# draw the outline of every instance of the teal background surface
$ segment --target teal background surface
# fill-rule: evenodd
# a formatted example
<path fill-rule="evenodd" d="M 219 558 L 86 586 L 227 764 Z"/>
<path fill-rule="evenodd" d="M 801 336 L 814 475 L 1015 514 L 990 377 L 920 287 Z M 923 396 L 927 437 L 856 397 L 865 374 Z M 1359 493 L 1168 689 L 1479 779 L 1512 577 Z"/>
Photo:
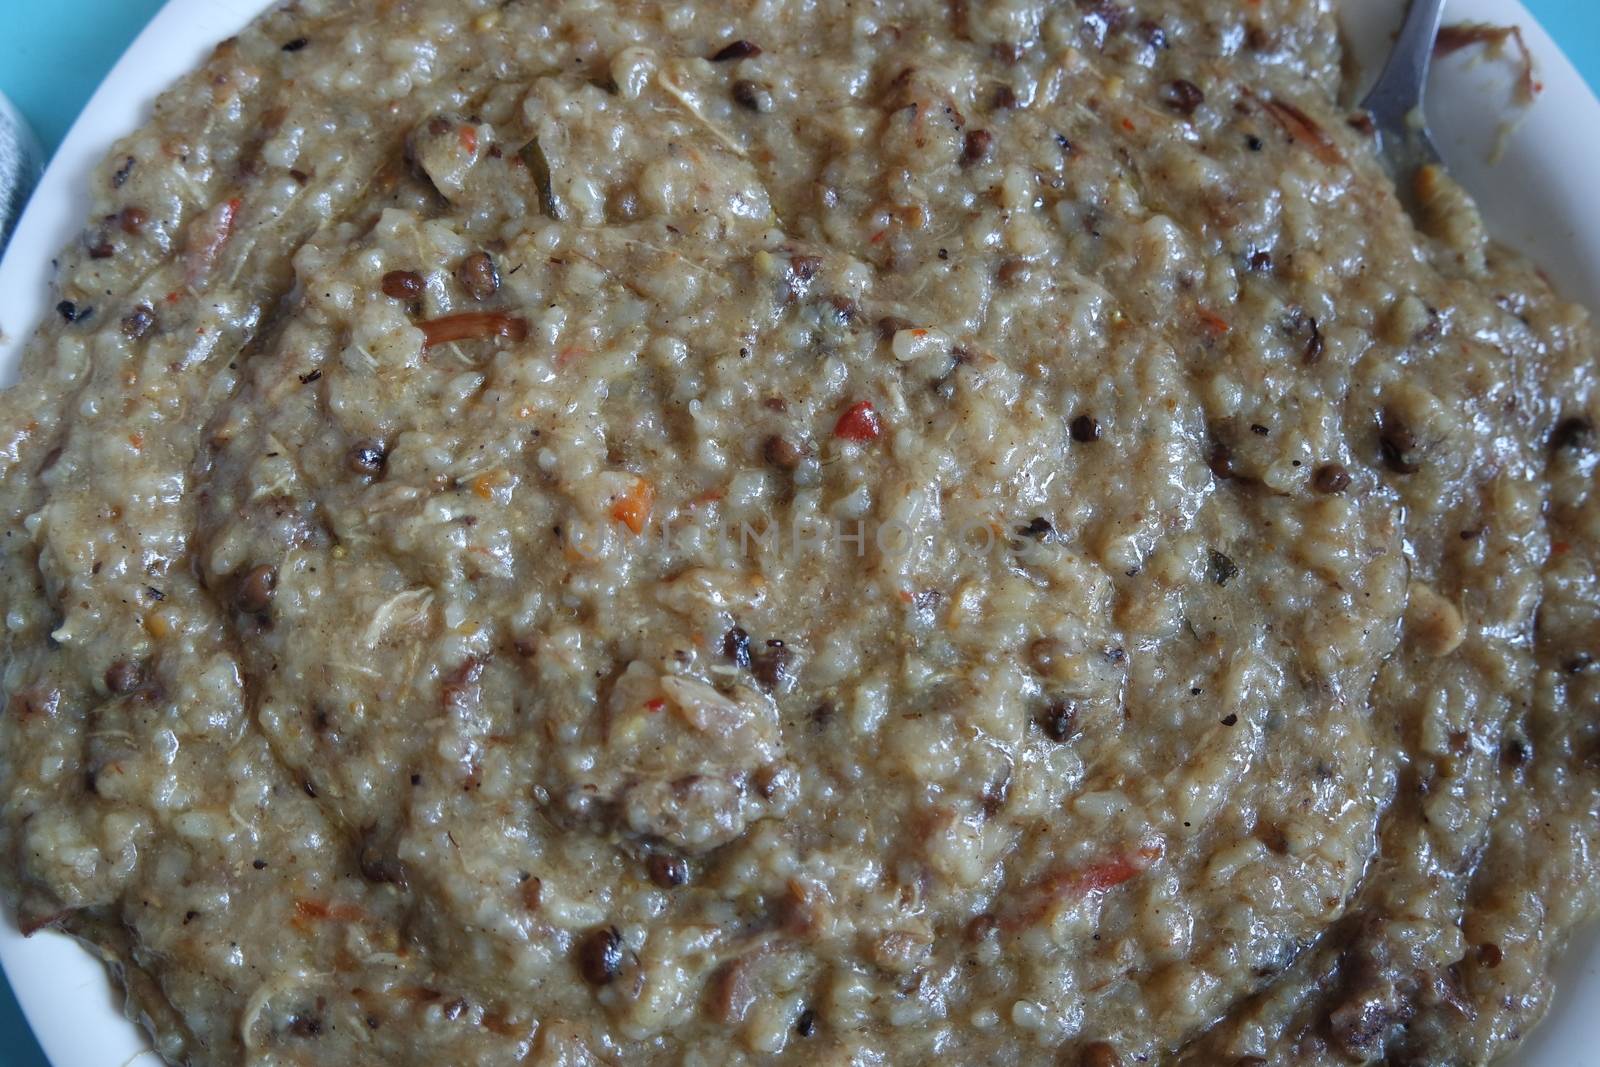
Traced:
<path fill-rule="evenodd" d="M 101 79 L 164 0 L 0 0 L 0 90 L 16 104 L 49 150 L 55 149 Z M 1573 59 L 1591 86 L 1600 86 L 1600 4 L 1592 0 L 1523 0 Z M 9 987 L 0 982 L 0 1067 L 48 1067 L 22 1018 Z"/>

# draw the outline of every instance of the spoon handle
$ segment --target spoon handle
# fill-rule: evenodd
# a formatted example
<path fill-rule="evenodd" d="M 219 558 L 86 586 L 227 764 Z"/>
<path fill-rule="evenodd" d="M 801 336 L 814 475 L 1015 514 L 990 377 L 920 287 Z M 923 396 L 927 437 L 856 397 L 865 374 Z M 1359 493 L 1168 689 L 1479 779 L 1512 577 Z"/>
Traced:
<path fill-rule="evenodd" d="M 1398 130 L 1411 120 L 1412 113 L 1421 109 L 1432 54 L 1442 21 L 1445 0 L 1411 0 L 1408 12 L 1385 66 L 1362 104 L 1381 128 Z"/>

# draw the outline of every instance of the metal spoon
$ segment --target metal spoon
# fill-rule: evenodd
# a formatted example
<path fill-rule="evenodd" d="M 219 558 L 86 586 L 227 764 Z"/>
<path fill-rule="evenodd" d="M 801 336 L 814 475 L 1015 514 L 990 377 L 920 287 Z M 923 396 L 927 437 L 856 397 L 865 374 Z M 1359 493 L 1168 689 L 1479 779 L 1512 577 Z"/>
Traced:
<path fill-rule="evenodd" d="M 1361 106 L 1372 118 L 1378 137 L 1379 150 L 1391 174 L 1402 187 L 1410 186 L 1410 177 L 1423 166 L 1442 162 L 1427 129 L 1422 107 L 1430 64 L 1441 25 L 1445 0 L 1411 0 L 1406 18 L 1385 65 Z"/>
<path fill-rule="evenodd" d="M 4 96 L 0 93 L 0 254 L 4 250 L 26 203 L 41 174 L 43 166 L 43 152 L 29 127 Z"/>

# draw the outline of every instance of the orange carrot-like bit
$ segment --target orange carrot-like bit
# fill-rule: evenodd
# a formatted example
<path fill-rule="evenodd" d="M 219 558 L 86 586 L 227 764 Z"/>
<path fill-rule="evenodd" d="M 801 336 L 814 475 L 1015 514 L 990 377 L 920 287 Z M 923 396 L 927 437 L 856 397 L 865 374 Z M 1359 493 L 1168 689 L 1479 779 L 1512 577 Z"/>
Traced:
<path fill-rule="evenodd" d="M 1047 876 L 1024 892 L 1024 902 L 1005 923 L 1008 928 L 1017 929 L 1039 922 L 1060 900 L 1079 899 L 1108 891 L 1122 885 L 1143 873 L 1162 855 L 1162 848 L 1149 846 L 1084 867 L 1058 871 Z"/>
<path fill-rule="evenodd" d="M 611 516 L 614 520 L 623 524 L 636 535 L 643 532 L 653 505 L 655 494 L 651 483 L 642 478 L 635 478 L 633 485 L 625 492 L 618 495 L 612 499 Z"/>
<path fill-rule="evenodd" d="M 295 901 L 296 921 L 311 920 L 328 920 L 344 922 L 358 922 L 366 919 L 366 913 L 358 906 L 343 904 L 330 904 L 308 899 L 300 899 Z"/>

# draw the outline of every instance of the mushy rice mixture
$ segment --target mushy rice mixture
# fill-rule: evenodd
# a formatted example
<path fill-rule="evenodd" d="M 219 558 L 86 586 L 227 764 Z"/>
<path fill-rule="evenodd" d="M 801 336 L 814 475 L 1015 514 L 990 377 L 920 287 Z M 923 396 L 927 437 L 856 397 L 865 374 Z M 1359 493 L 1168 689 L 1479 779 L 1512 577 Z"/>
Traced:
<path fill-rule="evenodd" d="M 1431 174 L 1413 221 L 1377 162 L 1369 129 L 1340 102 L 1342 54 L 1328 0 L 640 2 L 627 0 L 299 0 L 220 46 L 94 174 L 88 228 L 60 260 L 58 312 L 28 347 L 21 383 L 0 399 L 5 704 L 0 724 L 3 877 L 26 928 L 61 927 L 99 948 L 166 1059 L 187 1065 L 982 1064 L 1481 1064 L 1519 1040 L 1550 1002 L 1552 954 L 1593 903 L 1600 834 L 1600 384 L 1588 319 L 1526 264 L 1487 244 L 1471 204 Z"/>

